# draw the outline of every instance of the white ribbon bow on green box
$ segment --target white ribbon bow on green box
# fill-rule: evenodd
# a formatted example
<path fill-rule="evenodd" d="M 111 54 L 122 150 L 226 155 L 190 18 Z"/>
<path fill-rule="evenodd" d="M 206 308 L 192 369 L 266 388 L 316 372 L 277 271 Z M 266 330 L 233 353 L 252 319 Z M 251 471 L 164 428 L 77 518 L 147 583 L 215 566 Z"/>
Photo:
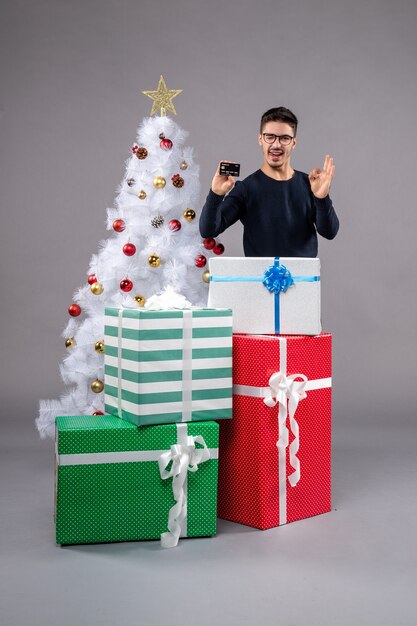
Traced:
<path fill-rule="evenodd" d="M 192 437 L 187 435 L 186 425 L 177 423 L 178 443 L 171 446 L 170 450 L 162 454 L 158 460 L 161 478 L 167 479 L 172 477 L 173 481 L 172 485 L 174 498 L 176 502 L 174 506 L 170 509 L 168 519 L 168 532 L 161 534 L 161 543 L 162 547 L 167 548 L 175 547 L 178 543 L 180 535 L 184 533 L 182 526 L 187 516 L 187 504 L 186 483 L 188 472 L 196 472 L 200 464 L 210 459 L 210 453 L 202 436 L 198 436 Z M 196 443 L 202 444 L 202 448 L 196 448 Z M 171 465 L 169 470 L 166 468 Z"/>

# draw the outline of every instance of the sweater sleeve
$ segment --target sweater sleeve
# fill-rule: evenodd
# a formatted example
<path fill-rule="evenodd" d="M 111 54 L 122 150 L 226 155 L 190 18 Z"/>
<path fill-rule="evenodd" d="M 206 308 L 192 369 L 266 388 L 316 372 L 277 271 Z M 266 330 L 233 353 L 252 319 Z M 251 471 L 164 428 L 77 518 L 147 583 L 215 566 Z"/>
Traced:
<path fill-rule="evenodd" d="M 315 219 L 317 231 L 320 235 L 327 239 L 333 239 L 336 235 L 339 229 L 339 221 L 329 195 L 322 199 L 317 198 L 313 196 L 316 213 L 316 219 Z"/>
<path fill-rule="evenodd" d="M 230 226 L 242 218 L 245 212 L 243 194 L 243 186 L 237 183 L 233 189 L 225 196 L 221 196 L 215 193 L 211 189 L 209 192 L 202 210 L 199 222 L 200 235 L 205 238 L 208 237 L 215 237 L 226 230 Z"/>

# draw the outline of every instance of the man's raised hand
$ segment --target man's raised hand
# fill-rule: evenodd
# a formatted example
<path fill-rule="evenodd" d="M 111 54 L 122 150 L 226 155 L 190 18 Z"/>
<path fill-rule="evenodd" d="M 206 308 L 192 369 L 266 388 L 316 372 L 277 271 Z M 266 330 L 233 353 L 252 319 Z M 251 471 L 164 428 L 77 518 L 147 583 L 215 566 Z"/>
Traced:
<path fill-rule="evenodd" d="M 329 193 L 331 182 L 334 175 L 335 169 L 333 158 L 326 154 L 324 161 L 323 169 L 316 168 L 311 171 L 308 176 L 312 192 L 314 196 L 321 199 L 326 197 Z"/>
<path fill-rule="evenodd" d="M 211 187 L 212 191 L 218 195 L 224 195 L 230 191 L 234 187 L 235 183 L 235 178 L 232 176 L 226 176 L 220 175 L 220 162 L 219 164 L 215 174 L 213 178 Z M 235 163 L 232 161 L 222 160 L 221 162 L 228 163 Z"/>

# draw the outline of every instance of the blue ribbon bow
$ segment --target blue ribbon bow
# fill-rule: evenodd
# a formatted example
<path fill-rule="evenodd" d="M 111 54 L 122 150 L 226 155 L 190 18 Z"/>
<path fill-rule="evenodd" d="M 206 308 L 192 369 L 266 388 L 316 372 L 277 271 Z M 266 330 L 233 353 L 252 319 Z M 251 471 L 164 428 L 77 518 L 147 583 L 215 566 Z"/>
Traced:
<path fill-rule="evenodd" d="M 266 288 L 272 293 L 278 294 L 281 292 L 285 293 L 290 286 L 294 285 L 294 281 L 292 277 L 291 273 L 285 265 L 280 265 L 276 263 L 264 272 L 264 276 L 262 281 Z"/>

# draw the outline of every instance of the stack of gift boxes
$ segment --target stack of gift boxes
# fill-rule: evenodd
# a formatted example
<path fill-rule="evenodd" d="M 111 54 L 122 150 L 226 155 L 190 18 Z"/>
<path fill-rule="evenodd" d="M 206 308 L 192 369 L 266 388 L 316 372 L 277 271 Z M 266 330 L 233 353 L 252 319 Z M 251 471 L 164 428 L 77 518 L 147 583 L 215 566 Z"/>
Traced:
<path fill-rule="evenodd" d="M 174 547 L 180 537 L 215 536 L 217 517 L 264 529 L 330 511 L 331 425 L 331 335 L 320 331 L 320 264 L 318 259 L 291 258 L 214 258 L 210 260 L 209 308 L 151 310 L 105 309 L 105 416 L 59 416 L 56 421 L 56 537 L 59 544 L 106 542 L 161 538 L 163 547 Z"/>

